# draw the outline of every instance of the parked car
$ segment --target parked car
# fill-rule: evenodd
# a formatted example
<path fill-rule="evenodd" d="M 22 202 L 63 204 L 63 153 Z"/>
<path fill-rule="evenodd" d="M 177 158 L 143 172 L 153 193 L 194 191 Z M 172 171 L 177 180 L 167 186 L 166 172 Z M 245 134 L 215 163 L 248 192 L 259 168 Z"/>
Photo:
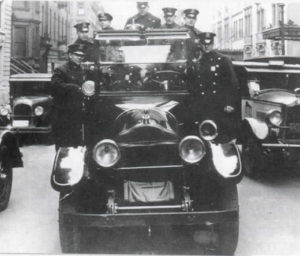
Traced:
<path fill-rule="evenodd" d="M 0 130 L 4 130 L 8 127 L 17 135 L 31 134 L 34 135 L 43 135 L 47 138 L 51 131 L 50 115 L 51 111 L 52 101 L 49 90 L 49 85 L 51 78 L 51 74 L 37 73 L 31 73 L 29 74 L 15 74 L 10 77 L 10 104 L 1 106 L 0 109 Z"/>
<path fill-rule="evenodd" d="M 235 62 L 235 67 L 240 81 L 241 89 L 243 95 L 242 104 L 242 112 L 243 132 L 242 136 L 243 152 L 243 162 L 245 173 L 251 176 L 260 174 L 264 171 L 278 167 L 283 167 L 282 163 L 287 163 L 285 160 L 289 159 L 288 163 L 297 163 L 299 162 L 300 136 L 300 62 L 298 57 L 276 57 L 270 57 L 250 59 L 243 62 Z"/>
<path fill-rule="evenodd" d="M 15 135 L 8 129 L 0 132 L 0 212 L 6 209 L 8 205 L 11 193 L 12 184 L 13 178 L 13 168 L 23 167 L 22 156 L 19 150 L 18 141 Z"/>
<path fill-rule="evenodd" d="M 59 227 L 62 252 L 86 252 L 93 247 L 91 243 L 98 239 L 104 252 L 107 245 L 115 243 L 110 249 L 119 247 L 114 236 L 121 233 L 122 244 L 126 244 L 126 240 L 134 232 L 141 232 L 140 239 L 150 240 L 158 237 L 160 233 L 171 229 L 176 239 L 171 238 L 167 243 L 175 252 L 190 253 L 199 253 L 201 249 L 218 254 L 233 254 L 238 243 L 239 215 L 237 184 L 243 176 L 239 150 L 233 141 L 223 139 L 220 144 L 218 135 L 220 131 L 213 119 L 201 120 L 189 119 L 189 112 L 185 110 L 186 102 L 190 96 L 187 90 L 185 44 L 189 37 L 187 30 L 153 30 L 149 31 L 104 31 L 96 34 L 95 41 L 100 43 L 100 63 L 84 63 L 86 81 L 81 85 L 84 96 L 84 107 L 83 142 L 77 147 L 60 147 L 56 155 L 51 178 L 52 187 L 60 193 L 59 208 Z M 98 235 L 90 235 L 96 227 Z"/>

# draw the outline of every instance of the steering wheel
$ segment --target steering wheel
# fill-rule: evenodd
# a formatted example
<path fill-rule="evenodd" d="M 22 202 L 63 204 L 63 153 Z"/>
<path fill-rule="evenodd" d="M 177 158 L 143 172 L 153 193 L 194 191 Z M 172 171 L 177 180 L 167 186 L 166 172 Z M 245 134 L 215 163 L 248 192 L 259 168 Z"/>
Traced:
<path fill-rule="evenodd" d="M 147 86 L 156 87 L 166 90 L 173 89 L 180 89 L 182 88 L 183 78 L 183 74 L 177 71 L 171 70 L 162 70 L 158 71 L 154 71 L 150 72 L 145 76 L 144 81 L 147 85 Z"/>

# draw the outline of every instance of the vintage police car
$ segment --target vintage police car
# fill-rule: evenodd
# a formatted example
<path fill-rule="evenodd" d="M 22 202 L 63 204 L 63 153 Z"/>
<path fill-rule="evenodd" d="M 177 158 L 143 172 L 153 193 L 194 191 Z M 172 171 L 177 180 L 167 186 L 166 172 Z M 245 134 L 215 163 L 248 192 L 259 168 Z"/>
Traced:
<path fill-rule="evenodd" d="M 243 152 L 243 162 L 245 173 L 251 176 L 268 169 L 274 169 L 276 167 L 282 167 L 285 159 L 289 159 L 289 163 L 294 163 L 299 161 L 300 137 L 300 60 L 296 57 L 278 57 L 274 57 L 250 59 L 243 62 L 235 62 L 235 67 L 239 78 L 243 96 L 242 103 L 242 112 L 243 132 L 242 136 Z"/>
<path fill-rule="evenodd" d="M 86 74 L 82 89 L 84 96 L 83 112 L 85 116 L 83 127 L 82 144 L 77 147 L 62 147 L 58 149 L 55 159 L 51 179 L 52 188 L 60 192 L 59 209 L 59 227 L 62 252 L 92 252 L 92 248 L 98 245 L 106 253 L 118 248 L 124 252 L 126 244 L 138 246 L 148 241 L 152 243 L 151 252 L 155 252 L 156 242 L 166 245 L 177 253 L 194 253 L 233 254 L 237 246 L 239 226 L 239 213 L 237 185 L 242 176 L 240 153 L 234 142 L 223 138 L 221 144 L 217 135 L 221 132 L 213 119 L 197 120 L 190 118 L 186 102 L 190 96 L 187 88 L 185 46 L 189 36 L 186 30 L 153 30 L 149 31 L 122 31 L 100 32 L 96 34 L 95 40 L 99 45 L 99 63 L 85 63 Z M 132 234 L 138 234 L 135 239 L 141 239 L 143 243 L 132 240 Z"/>
<path fill-rule="evenodd" d="M 47 135 L 51 133 L 51 128 L 50 117 L 52 101 L 49 90 L 49 84 L 51 80 L 51 74 L 37 73 L 31 73 L 29 74 L 15 74 L 10 77 L 10 105 L 5 105 L 0 107 L 0 130 L 4 130 L 8 127 L 16 134 L 32 134 L 39 135 L 37 134 Z"/>

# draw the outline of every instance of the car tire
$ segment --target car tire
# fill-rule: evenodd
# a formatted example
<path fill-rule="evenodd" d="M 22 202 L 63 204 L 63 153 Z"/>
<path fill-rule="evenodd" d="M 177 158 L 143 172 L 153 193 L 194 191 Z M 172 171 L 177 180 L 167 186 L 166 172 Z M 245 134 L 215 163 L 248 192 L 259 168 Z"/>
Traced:
<path fill-rule="evenodd" d="M 72 200 L 67 197 L 65 198 L 66 195 L 63 193 L 60 194 L 59 207 L 59 231 L 60 241 L 62 253 L 79 253 L 81 249 L 80 247 L 81 233 L 78 227 L 68 224 L 65 219 L 64 216 L 65 213 L 72 212 L 76 209 L 75 208 L 72 202 Z"/>
<path fill-rule="evenodd" d="M 256 177 L 256 175 L 261 174 L 266 167 L 267 160 L 261 147 L 259 144 L 259 142 L 252 137 L 250 137 L 243 143 L 242 152 L 242 164 L 245 175 L 252 178 Z"/>
<path fill-rule="evenodd" d="M 12 168 L 10 167 L 2 170 L 1 175 L 2 173 L 2 177 L 0 177 L 0 211 L 2 211 L 6 209 L 8 205 L 11 193 L 12 186 L 13 176 Z"/>

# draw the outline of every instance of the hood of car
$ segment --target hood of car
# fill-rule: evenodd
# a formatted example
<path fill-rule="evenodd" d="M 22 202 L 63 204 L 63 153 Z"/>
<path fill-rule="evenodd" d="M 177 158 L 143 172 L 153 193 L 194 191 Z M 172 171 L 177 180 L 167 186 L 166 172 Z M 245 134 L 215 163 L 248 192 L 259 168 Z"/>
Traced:
<path fill-rule="evenodd" d="M 269 89 L 265 90 L 261 90 L 258 95 L 254 96 L 254 99 L 262 100 L 267 101 L 284 104 L 284 105 L 291 106 L 298 104 L 300 104 L 300 98 L 292 91 L 285 90 L 279 89 Z"/>
<path fill-rule="evenodd" d="M 51 100 L 51 96 L 22 96 L 24 97 L 19 97 L 15 98 L 13 102 L 13 106 L 20 105 L 18 104 L 23 104 L 31 106 L 33 106 L 37 104 L 45 103 L 46 102 L 50 102 Z"/>

